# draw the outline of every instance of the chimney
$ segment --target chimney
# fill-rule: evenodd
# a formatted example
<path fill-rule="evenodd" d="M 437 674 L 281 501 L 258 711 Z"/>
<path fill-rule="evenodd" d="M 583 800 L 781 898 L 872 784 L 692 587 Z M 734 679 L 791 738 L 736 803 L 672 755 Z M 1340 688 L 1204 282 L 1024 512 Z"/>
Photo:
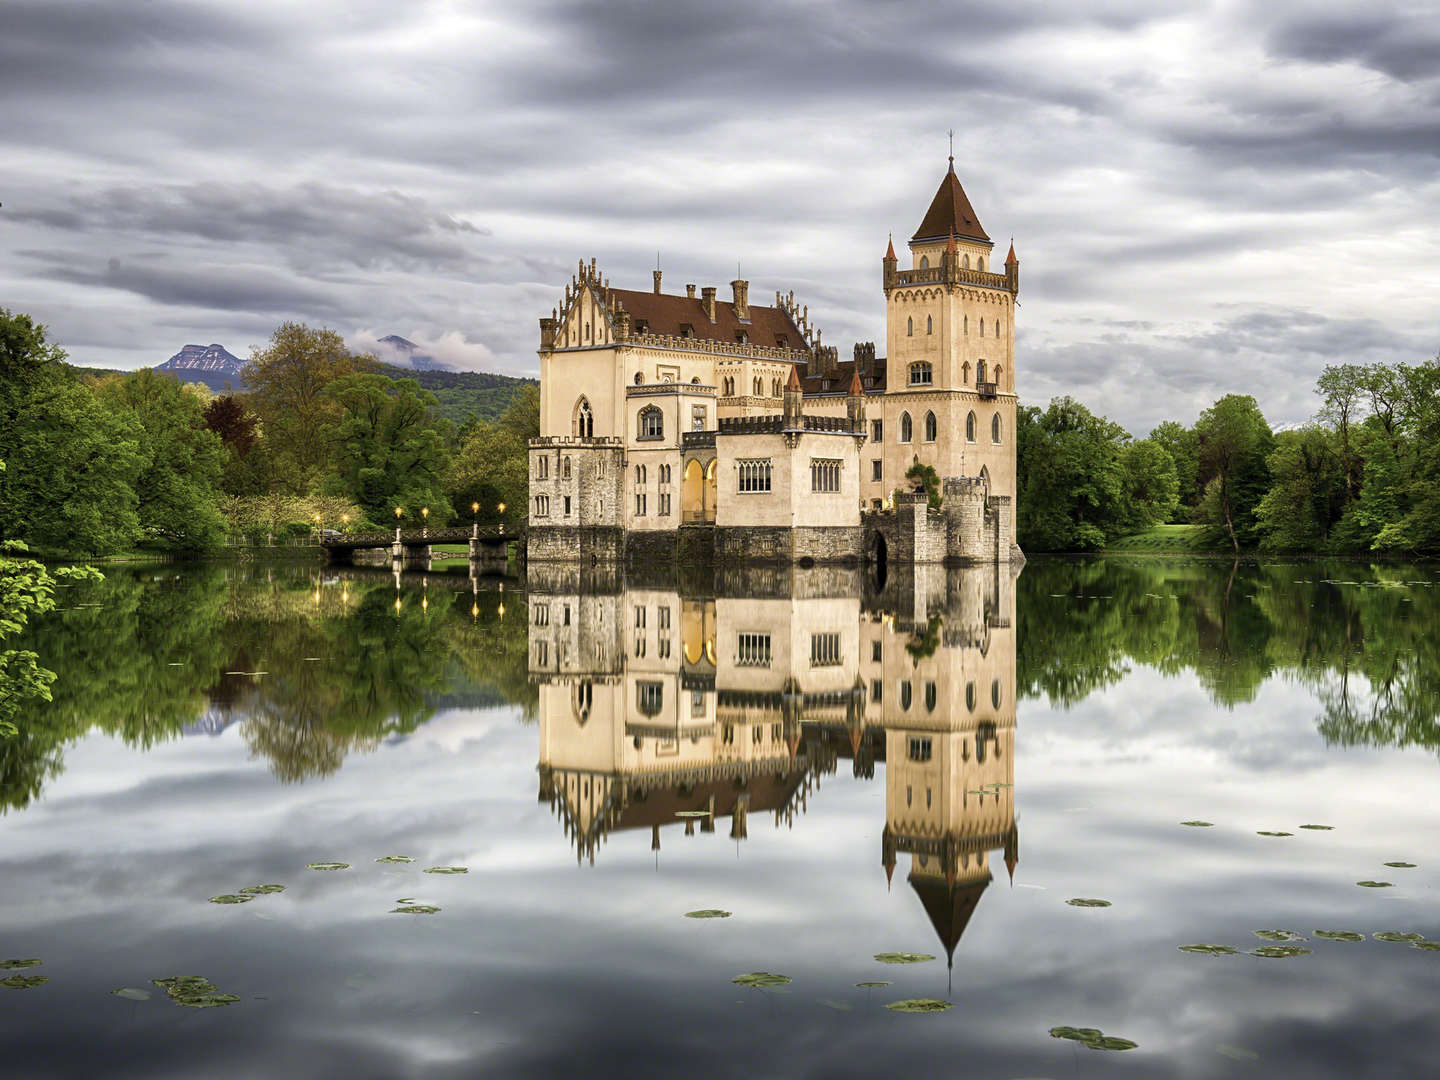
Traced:
<path fill-rule="evenodd" d="M 695 299 L 696 289 L 696 284 L 690 283 L 685 285 L 687 299 Z"/>
<path fill-rule="evenodd" d="M 702 302 L 707 316 L 710 322 L 716 322 L 716 309 L 715 304 L 717 291 L 715 287 L 704 287 L 702 290 Z"/>
<path fill-rule="evenodd" d="M 658 295 L 661 294 L 661 289 L 662 271 L 659 269 L 652 271 L 654 284 L 653 287 L 654 294 Z"/>
<path fill-rule="evenodd" d="M 738 279 L 731 282 L 733 293 L 733 303 L 737 319 L 743 322 L 750 322 L 750 313 L 748 305 L 748 281 Z"/>

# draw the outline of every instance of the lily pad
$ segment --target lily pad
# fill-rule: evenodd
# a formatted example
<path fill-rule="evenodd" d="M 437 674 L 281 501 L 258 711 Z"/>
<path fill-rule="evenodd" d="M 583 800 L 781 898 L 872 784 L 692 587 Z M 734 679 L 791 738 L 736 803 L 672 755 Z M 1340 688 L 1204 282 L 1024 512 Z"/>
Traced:
<path fill-rule="evenodd" d="M 1291 958 L 1310 954 L 1311 950 L 1295 945 L 1274 945 L 1260 947 L 1251 951 L 1251 955 L 1266 958 Z"/>
<path fill-rule="evenodd" d="M 1050 1028 L 1049 1033 L 1052 1037 L 1076 1041 L 1092 1050 L 1122 1051 L 1136 1048 L 1138 1044 L 1130 1040 L 1113 1036 L 1107 1036 L 1097 1029 L 1065 1027 Z"/>
<path fill-rule="evenodd" d="M 887 1010 L 910 1013 L 932 1013 L 946 1011 L 953 1007 L 951 1003 L 934 999 L 907 999 L 886 1005 Z"/>
<path fill-rule="evenodd" d="M 46 983 L 50 980 L 45 976 L 29 976 L 15 975 L 0 980 L 0 985 L 9 989 L 29 989 Z"/>
<path fill-rule="evenodd" d="M 1197 820 L 1190 820 L 1179 823 L 1184 826 L 1200 828 L 1205 827 L 1213 827 L 1213 823 L 1207 821 Z"/>
<path fill-rule="evenodd" d="M 210 1008 L 226 1006 L 239 1000 L 238 996 L 220 993 L 215 985 L 203 977 L 197 976 L 174 976 L 169 978 L 151 980 L 154 984 L 163 988 L 172 1002 L 180 1006 L 196 1008 Z"/>
<path fill-rule="evenodd" d="M 1187 944 L 1178 947 L 1180 951 L 1202 955 L 1215 956 L 1236 955 L 1239 951 L 1232 946 L 1213 944 Z"/>
<path fill-rule="evenodd" d="M 441 908 L 432 905 L 414 904 L 406 904 L 391 910 L 391 913 L 413 914 L 420 915 L 428 915 L 440 912 Z"/>
<path fill-rule="evenodd" d="M 460 866 L 438 866 L 425 869 L 423 872 L 430 874 L 455 875 L 468 873 L 468 867 Z"/>
<path fill-rule="evenodd" d="M 1411 942 L 1411 947 L 1417 949 L 1425 951 L 1440 951 L 1440 941 L 1425 940 Z"/>
<path fill-rule="evenodd" d="M 1392 887 L 1392 883 L 1388 882 L 1368 880 L 1356 882 L 1358 887 L 1373 888 L 1379 888 Z"/>
<path fill-rule="evenodd" d="M 216 904 L 229 905 L 248 903 L 253 900 L 253 896 L 241 894 L 224 894 L 210 898 L 209 902 Z"/>
<path fill-rule="evenodd" d="M 876 961 L 889 964 L 912 964 L 932 961 L 936 958 L 932 955 L 906 952 L 887 952 L 873 955 Z"/>
<path fill-rule="evenodd" d="M 758 988 L 763 988 L 779 986 L 789 984 L 792 980 L 787 976 L 766 972 L 753 972 L 737 976 L 732 979 L 732 983 L 739 985 Z"/>
<path fill-rule="evenodd" d="M 399 863 L 404 864 L 413 863 L 415 860 L 411 857 L 400 855 L 389 855 L 375 859 L 376 863 Z"/>
<path fill-rule="evenodd" d="M 1321 939 L 1348 942 L 1361 942 L 1365 940 L 1365 936 L 1360 933 L 1348 931 L 1324 930 L 1315 930 L 1314 936 Z"/>
<path fill-rule="evenodd" d="M 881 988 L 893 985 L 888 981 L 866 981 L 855 983 L 856 987 L 869 989 L 874 988 Z"/>
<path fill-rule="evenodd" d="M 1422 933 L 1388 931 L 1386 932 L 1379 932 L 1372 935 L 1375 940 L 1390 943 L 1405 943 L 1422 941 L 1426 939 Z"/>
<path fill-rule="evenodd" d="M 718 909 L 700 909 L 684 913 L 684 917 L 694 919 L 705 919 L 728 918 L 732 916 L 731 912 Z"/>
<path fill-rule="evenodd" d="M 1290 832 L 1278 831 L 1257 831 L 1257 835 L 1272 837 L 1289 837 L 1294 835 Z"/>
<path fill-rule="evenodd" d="M 128 1000 L 137 1001 L 142 1001 L 149 1000 L 151 996 L 150 992 L 143 989 L 137 988 L 126 987 L 117 989 L 111 991 L 112 995 Z"/>
<path fill-rule="evenodd" d="M 1072 898 L 1065 901 L 1067 905 L 1085 908 L 1103 908 L 1112 906 L 1110 902 L 1102 899 L 1090 898 Z"/>
<path fill-rule="evenodd" d="M 1276 942 L 1293 942 L 1306 940 L 1303 936 L 1296 932 L 1288 930 L 1270 930 L 1257 930 L 1253 932 L 1255 936 L 1265 940 Z"/>
<path fill-rule="evenodd" d="M 281 893 L 285 891 L 285 886 L 280 884 L 264 884 L 246 887 L 239 890 L 240 894 L 255 895 L 268 895 Z"/>
<path fill-rule="evenodd" d="M 314 862 L 316 863 L 307 864 L 306 868 L 310 870 L 323 871 L 336 871 L 350 868 L 350 864 L 342 862 Z"/>
<path fill-rule="evenodd" d="M 1391 868 L 1416 868 L 1416 864 L 1403 861 L 1393 861 L 1384 863 L 1385 866 Z"/>
<path fill-rule="evenodd" d="M 1302 829 L 1316 831 L 1333 831 L 1334 827 L 1333 826 L 1314 824 L 1305 824 L 1298 827 Z"/>
<path fill-rule="evenodd" d="M 29 959 L 11 959 L 0 962 L 0 970 L 9 970 L 26 969 L 38 966 L 43 962 L 39 959 L 31 958 Z"/>

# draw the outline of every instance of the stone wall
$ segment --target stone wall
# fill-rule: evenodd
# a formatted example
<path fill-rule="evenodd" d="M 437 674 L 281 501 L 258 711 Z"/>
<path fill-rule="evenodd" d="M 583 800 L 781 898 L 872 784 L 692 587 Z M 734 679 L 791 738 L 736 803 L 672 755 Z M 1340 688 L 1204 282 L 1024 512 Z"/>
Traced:
<path fill-rule="evenodd" d="M 808 560 L 818 564 L 857 564 L 863 556 L 864 530 L 859 526 L 789 528 L 779 527 L 721 527 L 714 530 L 714 559 L 717 564 L 732 564 L 744 562 L 773 563 L 794 563 Z"/>
<path fill-rule="evenodd" d="M 527 559 L 530 563 L 551 561 L 560 562 L 579 561 L 583 564 L 591 564 L 622 561 L 624 551 L 625 535 L 619 527 L 538 526 L 532 522 L 528 532 Z"/>

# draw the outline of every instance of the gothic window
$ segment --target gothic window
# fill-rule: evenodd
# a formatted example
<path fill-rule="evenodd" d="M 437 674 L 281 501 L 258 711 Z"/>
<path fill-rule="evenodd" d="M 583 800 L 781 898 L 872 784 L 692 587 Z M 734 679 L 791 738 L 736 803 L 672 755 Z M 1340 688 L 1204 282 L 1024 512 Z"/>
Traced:
<path fill-rule="evenodd" d="M 909 370 L 909 385 L 931 385 L 933 380 L 933 372 L 932 365 L 924 360 L 910 365 Z"/>
<path fill-rule="evenodd" d="M 536 477 L 543 480 L 549 478 L 549 458 L 542 455 L 536 459 Z"/>
<path fill-rule="evenodd" d="M 742 632 L 737 635 L 737 666 L 770 667 L 772 652 L 770 634 L 750 633 Z"/>
<path fill-rule="evenodd" d="M 736 464 L 738 475 L 738 491 L 742 493 L 762 493 L 771 491 L 772 469 L 771 459 L 739 459 Z"/>
<path fill-rule="evenodd" d="M 935 442 L 937 435 L 937 422 L 935 414 L 931 411 L 927 411 L 924 421 L 924 437 L 926 442 Z"/>
<path fill-rule="evenodd" d="M 772 385 L 771 396 L 777 398 L 781 396 L 781 384 L 779 378 L 772 378 Z"/>
<path fill-rule="evenodd" d="M 965 693 L 966 707 L 968 711 L 973 712 L 976 704 L 976 689 L 974 681 L 969 681 L 966 685 Z"/>
<path fill-rule="evenodd" d="M 569 517 L 571 514 L 571 504 L 572 506 L 571 496 L 567 495 L 563 497 L 563 512 L 564 516 Z"/>
<path fill-rule="evenodd" d="M 646 407 L 640 411 L 638 419 L 638 431 L 637 438 L 641 440 L 656 440 L 663 439 L 663 412 L 657 407 L 652 405 Z"/>
<path fill-rule="evenodd" d="M 648 717 L 654 717 L 660 713 L 663 703 L 663 682 L 637 682 L 637 705 L 641 714 Z"/>
<path fill-rule="evenodd" d="M 976 428 L 977 424 L 975 412 L 971 411 L 967 416 L 966 425 L 966 440 L 973 443 L 976 439 Z"/>
<path fill-rule="evenodd" d="M 970 376 L 970 365 L 968 361 L 962 364 L 962 383 L 968 384 Z"/>
<path fill-rule="evenodd" d="M 636 508 L 635 513 L 637 517 L 642 517 L 647 515 L 647 496 L 643 493 L 637 493 L 635 497 Z"/>
<path fill-rule="evenodd" d="M 963 268 L 968 269 L 970 268 L 970 260 L 968 254 L 962 257 L 962 264 Z"/>
<path fill-rule="evenodd" d="M 933 681 L 927 681 L 925 684 L 925 706 L 927 711 L 933 712 L 937 703 L 937 684 Z"/>
<path fill-rule="evenodd" d="M 900 443 L 911 443 L 913 436 L 913 426 L 911 417 L 908 411 L 901 414 L 900 423 Z"/>
<path fill-rule="evenodd" d="M 992 416 L 991 430 L 992 442 L 999 445 L 1002 441 L 1002 427 L 1000 414 L 998 412 Z"/>
<path fill-rule="evenodd" d="M 549 497 L 545 495 L 539 495 L 535 497 L 535 513 L 537 517 L 546 517 L 549 513 Z"/>
<path fill-rule="evenodd" d="M 572 464 L 570 456 L 563 457 L 563 478 L 567 480 L 571 479 L 572 473 Z"/>
<path fill-rule="evenodd" d="M 757 376 L 753 380 L 752 387 L 754 396 L 758 397 L 763 395 L 763 382 L 762 378 Z"/>
<path fill-rule="evenodd" d="M 811 459 L 811 469 L 812 491 L 819 493 L 836 493 L 840 492 L 841 470 L 841 461 L 837 459 Z"/>
<path fill-rule="evenodd" d="M 996 364 L 991 374 L 991 378 L 998 388 L 1002 385 L 1002 365 Z"/>
<path fill-rule="evenodd" d="M 907 711 L 910 709 L 913 697 L 913 689 L 910 681 L 901 681 L 899 687 L 901 704 L 902 710 Z"/>
<path fill-rule="evenodd" d="M 706 430 L 707 424 L 708 412 L 706 406 L 692 406 L 692 431 L 702 431 Z"/>
<path fill-rule="evenodd" d="M 584 438 L 593 437 L 593 414 L 587 399 L 581 396 L 576 406 L 575 415 L 574 432 L 576 436 Z"/>
<path fill-rule="evenodd" d="M 871 421 L 871 439 L 872 443 L 879 444 L 883 442 L 883 420 L 876 419 Z"/>
<path fill-rule="evenodd" d="M 932 316 L 927 315 L 926 320 L 926 331 L 927 335 L 933 334 L 933 320 Z"/>
<path fill-rule="evenodd" d="M 910 736 L 907 741 L 907 758 L 912 761 L 924 763 L 932 759 L 932 739 L 928 737 Z"/>
<path fill-rule="evenodd" d="M 995 325 L 995 334 L 997 337 L 1001 335 L 1002 331 L 1002 326 L 1001 322 L 997 318 Z"/>
<path fill-rule="evenodd" d="M 992 706 L 996 709 L 1000 708 L 1001 694 L 1001 689 L 999 679 L 992 680 L 991 691 L 991 696 Z"/>
<path fill-rule="evenodd" d="M 588 719 L 593 702 L 593 690 L 591 682 L 584 681 L 576 684 L 572 696 L 572 710 L 577 721 L 583 725 Z"/>
<path fill-rule="evenodd" d="M 636 371 L 634 378 L 634 385 L 642 385 L 644 381 L 643 372 Z"/>
<path fill-rule="evenodd" d="M 928 256 L 922 256 L 920 260 L 919 267 L 921 269 L 928 269 L 929 265 Z"/>
<path fill-rule="evenodd" d="M 979 322 L 979 336 L 984 338 L 984 321 L 982 317 Z"/>
<path fill-rule="evenodd" d="M 977 386 L 986 383 L 987 366 L 985 360 L 980 360 L 977 364 L 977 370 L 976 378 Z"/>
<path fill-rule="evenodd" d="M 968 335 L 968 313 L 963 318 L 963 332 Z"/>
<path fill-rule="evenodd" d="M 835 666 L 842 663 L 841 648 L 841 636 L 837 631 L 828 633 L 814 634 L 811 637 L 810 662 L 812 667 L 825 666 Z"/>
<path fill-rule="evenodd" d="M 977 258 L 977 267 L 982 273 L 985 269 L 985 265 L 984 258 L 985 257 L 981 256 Z"/>
<path fill-rule="evenodd" d="M 907 317 L 907 336 L 913 336 L 914 332 L 914 322 L 913 317 Z"/>

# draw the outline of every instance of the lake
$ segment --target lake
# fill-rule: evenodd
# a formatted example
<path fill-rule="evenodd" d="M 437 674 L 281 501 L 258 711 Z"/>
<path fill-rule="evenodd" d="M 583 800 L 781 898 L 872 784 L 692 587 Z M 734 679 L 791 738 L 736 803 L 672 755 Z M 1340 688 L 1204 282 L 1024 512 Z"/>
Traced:
<path fill-rule="evenodd" d="M 860 570 L 534 570 L 527 580 L 253 564 L 111 569 L 104 583 L 72 587 L 25 641 L 58 676 L 52 703 L 21 718 L 22 735 L 0 745 L 0 961 L 41 961 L 0 971 L 0 1043 L 4 1077 L 1109 1077 L 1416 1077 L 1437 1058 L 1440 940 L 1440 588 L 1431 566 L 1142 559 L 1034 559 L 1022 570 L 894 570 L 882 584 Z"/>

